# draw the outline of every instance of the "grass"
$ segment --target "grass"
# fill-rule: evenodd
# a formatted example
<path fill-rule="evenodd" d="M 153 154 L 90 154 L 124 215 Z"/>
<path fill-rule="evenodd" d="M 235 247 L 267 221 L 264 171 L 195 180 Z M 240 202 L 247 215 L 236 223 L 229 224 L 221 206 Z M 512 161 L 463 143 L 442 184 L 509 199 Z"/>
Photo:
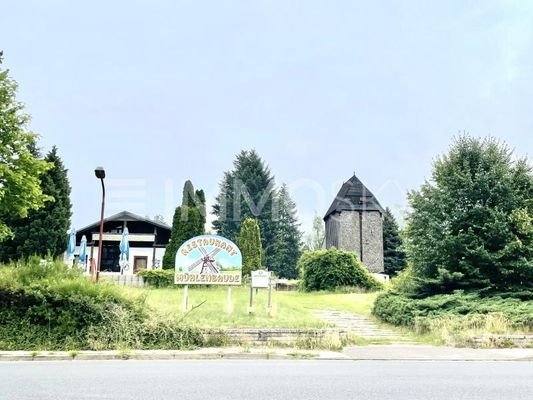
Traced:
<path fill-rule="evenodd" d="M 186 324 L 196 327 L 205 328 L 324 328 L 328 325 L 314 316 L 312 309 L 323 309 L 353 312 L 370 316 L 372 306 L 377 294 L 373 293 L 330 293 L 324 292 L 312 293 L 290 292 L 279 292 L 273 291 L 273 304 L 271 316 L 268 314 L 267 307 L 268 291 L 264 290 L 254 291 L 254 303 L 253 314 L 248 314 L 249 288 L 241 287 L 232 287 L 232 313 L 227 312 L 227 287 L 196 288 L 189 286 L 189 306 L 193 307 L 205 302 L 185 317 Z M 165 318 L 183 318 L 183 289 L 143 289 L 127 288 L 126 291 L 132 296 L 145 296 L 147 305 L 158 315 Z"/>

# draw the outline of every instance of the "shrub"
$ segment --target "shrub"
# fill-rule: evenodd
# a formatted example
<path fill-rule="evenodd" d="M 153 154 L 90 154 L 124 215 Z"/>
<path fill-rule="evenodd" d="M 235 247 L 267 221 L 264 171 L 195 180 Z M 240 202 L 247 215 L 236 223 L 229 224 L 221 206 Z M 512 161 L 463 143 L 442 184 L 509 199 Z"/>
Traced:
<path fill-rule="evenodd" d="M 196 330 L 180 325 L 178 321 L 161 321 L 150 318 L 142 297 L 128 297 L 120 287 L 105 283 L 94 284 L 75 269 L 68 269 L 61 263 L 41 263 L 39 259 L 31 259 L 26 263 L 0 267 L 0 350 L 99 350 L 133 348 L 141 349 L 145 348 L 178 349 L 202 345 L 202 335 Z"/>
<path fill-rule="evenodd" d="M 355 255 L 349 252 L 333 248 L 326 250 L 321 250 L 304 253 L 300 259 L 298 265 L 302 275 L 301 283 L 303 291 L 334 290 L 339 287 L 359 287 L 366 290 L 378 290 L 383 288 L 383 285 L 374 278 L 359 261 Z"/>
<path fill-rule="evenodd" d="M 461 318 L 465 321 L 472 321 L 476 316 L 499 315 L 507 321 L 509 327 L 514 329 L 533 330 L 533 302 L 494 294 L 489 297 L 482 297 L 477 292 L 465 293 L 461 291 L 446 295 L 436 295 L 422 299 L 410 298 L 402 294 L 389 291 L 378 296 L 374 304 L 373 313 L 382 320 L 391 324 L 412 327 L 419 326 L 424 323 L 422 319 L 432 319 Z"/>
<path fill-rule="evenodd" d="M 165 270 L 158 269 L 154 270 L 146 270 L 139 272 L 139 274 L 149 286 L 157 288 L 170 287 L 174 286 L 174 270 Z"/>

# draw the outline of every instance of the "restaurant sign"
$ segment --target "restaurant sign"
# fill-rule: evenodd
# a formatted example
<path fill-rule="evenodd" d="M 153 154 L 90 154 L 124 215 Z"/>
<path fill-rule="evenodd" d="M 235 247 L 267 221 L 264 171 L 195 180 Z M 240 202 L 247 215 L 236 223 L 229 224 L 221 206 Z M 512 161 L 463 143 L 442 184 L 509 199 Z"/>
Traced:
<path fill-rule="evenodd" d="M 184 285 L 240 285 L 242 280 L 242 255 L 238 247 L 231 241 L 220 236 L 212 235 L 202 235 L 190 239 L 181 246 L 176 255 L 175 268 L 175 284 Z"/>

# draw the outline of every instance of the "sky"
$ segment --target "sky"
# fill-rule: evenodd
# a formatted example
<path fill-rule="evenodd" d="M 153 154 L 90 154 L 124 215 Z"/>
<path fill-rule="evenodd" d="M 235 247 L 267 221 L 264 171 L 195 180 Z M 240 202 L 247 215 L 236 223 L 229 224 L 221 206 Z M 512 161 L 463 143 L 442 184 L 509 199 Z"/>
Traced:
<path fill-rule="evenodd" d="M 79 228 L 99 220 L 101 187 L 94 175 L 94 167 L 102 165 L 107 170 L 107 215 L 126 210 L 145 216 L 161 214 L 170 222 L 185 180 L 191 179 L 195 187 L 204 189 L 211 204 L 218 191 L 218 184 L 240 150 L 254 148 L 268 164 L 278 184 L 287 183 L 296 202 L 303 230 L 309 230 L 314 212 L 324 215 L 342 183 L 355 173 L 385 206 L 389 206 L 400 219 L 408 208 L 406 193 L 419 187 L 430 176 L 433 159 L 447 150 L 454 136 L 466 131 L 475 136 L 492 135 L 507 142 L 520 156 L 533 154 L 533 1 L 291 1 L 160 1 L 45 1 L 3 0 L 0 15 L 0 50 L 4 50 L 4 64 L 19 84 L 18 99 L 26 104 L 26 111 L 32 116 L 31 129 L 39 134 L 43 152 L 56 145 L 68 169 L 72 188 L 73 226 Z"/>

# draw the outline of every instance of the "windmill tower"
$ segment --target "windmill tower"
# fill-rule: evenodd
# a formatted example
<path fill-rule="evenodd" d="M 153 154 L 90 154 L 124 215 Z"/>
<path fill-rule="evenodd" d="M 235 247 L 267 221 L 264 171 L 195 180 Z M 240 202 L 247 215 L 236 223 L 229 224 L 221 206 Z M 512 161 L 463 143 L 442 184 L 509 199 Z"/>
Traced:
<path fill-rule="evenodd" d="M 383 209 L 376 198 L 354 174 L 348 181 L 344 183 L 326 214 L 324 218 L 326 229 L 326 248 L 334 247 L 354 252 L 370 272 L 380 273 L 384 272 L 383 237 Z"/>

